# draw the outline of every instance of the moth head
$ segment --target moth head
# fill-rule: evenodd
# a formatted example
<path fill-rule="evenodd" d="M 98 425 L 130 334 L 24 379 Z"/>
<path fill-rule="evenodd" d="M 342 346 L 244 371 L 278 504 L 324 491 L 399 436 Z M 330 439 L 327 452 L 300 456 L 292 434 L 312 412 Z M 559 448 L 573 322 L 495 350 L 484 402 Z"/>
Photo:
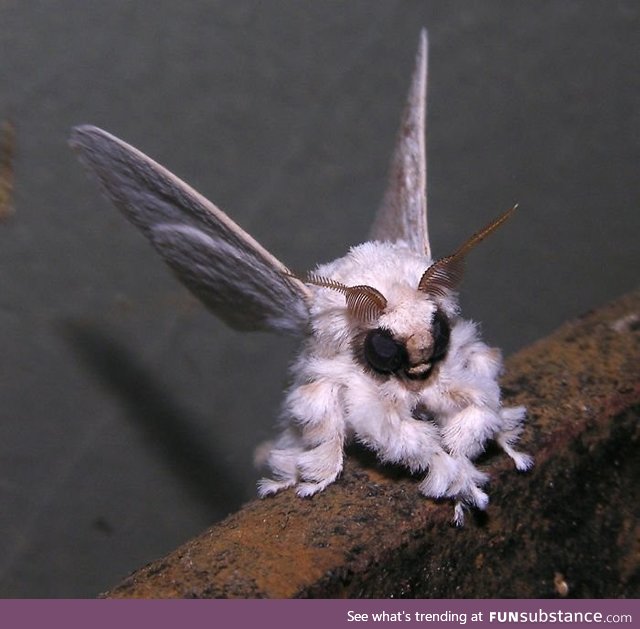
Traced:
<path fill-rule="evenodd" d="M 356 330 L 352 343 L 357 360 L 368 370 L 384 376 L 395 376 L 405 380 L 426 380 L 435 365 L 445 357 L 449 344 L 450 324 L 445 314 L 430 297 L 407 285 L 396 286 L 390 301 L 374 287 L 366 285 L 349 286 L 332 279 L 310 274 L 303 280 L 310 284 L 337 291 L 345 296 L 346 311 Z"/>
<path fill-rule="evenodd" d="M 357 358 L 363 366 L 376 373 L 400 378 L 405 381 L 423 381 L 427 379 L 436 365 L 446 357 L 449 348 L 453 314 L 450 306 L 445 306 L 450 292 L 456 289 L 462 277 L 464 260 L 467 253 L 508 219 L 515 210 L 514 206 L 471 237 L 451 255 L 436 260 L 424 271 L 417 285 L 410 286 L 404 277 L 387 287 L 390 293 L 386 296 L 370 285 L 349 286 L 334 279 L 310 273 L 301 281 L 338 292 L 345 296 L 346 312 L 356 331 L 352 343 Z"/>
<path fill-rule="evenodd" d="M 377 326 L 368 330 L 362 340 L 361 355 L 367 367 L 380 374 L 391 375 L 410 381 L 425 381 L 431 374 L 435 366 L 445 358 L 449 347 L 451 324 L 442 309 L 434 307 L 427 310 L 432 311 L 418 322 L 417 317 L 412 316 L 412 326 L 393 327 L 386 325 L 385 317 L 382 317 Z"/>

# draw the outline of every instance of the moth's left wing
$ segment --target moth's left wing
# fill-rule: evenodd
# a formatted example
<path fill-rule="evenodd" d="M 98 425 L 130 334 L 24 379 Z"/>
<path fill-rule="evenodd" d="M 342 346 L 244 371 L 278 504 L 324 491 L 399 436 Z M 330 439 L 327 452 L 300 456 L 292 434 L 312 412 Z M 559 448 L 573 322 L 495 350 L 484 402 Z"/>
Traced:
<path fill-rule="evenodd" d="M 424 29 L 421 34 L 414 73 L 391 164 L 387 189 L 371 230 L 370 237 L 375 240 L 387 241 L 405 240 L 415 252 L 431 256 L 427 226 L 425 121 L 426 115 L 426 96 L 428 49 L 427 33 Z"/>
<path fill-rule="evenodd" d="M 307 329 L 309 318 L 308 307 L 309 289 L 299 280 L 289 275 L 286 267 L 218 208 L 170 172 L 136 149 L 101 129 L 91 126 L 80 126 L 73 130 L 69 143 L 78 153 L 82 162 L 96 175 L 108 197 L 145 235 L 183 283 L 208 307 L 234 328 L 242 330 L 265 330 L 299 334 Z"/>

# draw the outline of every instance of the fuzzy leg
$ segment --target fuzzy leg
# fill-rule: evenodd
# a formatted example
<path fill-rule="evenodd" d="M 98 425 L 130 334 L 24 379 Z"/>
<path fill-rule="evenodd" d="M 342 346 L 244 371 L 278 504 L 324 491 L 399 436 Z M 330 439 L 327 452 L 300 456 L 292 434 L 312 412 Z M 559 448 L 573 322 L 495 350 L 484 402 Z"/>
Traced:
<path fill-rule="evenodd" d="M 466 509 L 474 507 L 480 510 L 486 510 L 489 500 L 488 495 L 479 487 L 487 482 L 488 476 L 476 468 L 470 460 L 464 458 L 464 461 L 460 461 L 460 468 L 461 472 L 458 486 L 453 489 L 457 490 L 453 522 L 456 526 L 461 527 L 464 523 L 464 514 Z"/>
<path fill-rule="evenodd" d="M 456 460 L 444 451 L 440 451 L 430 458 L 429 465 L 429 472 L 420 484 L 420 490 L 423 495 L 436 499 L 455 495 L 450 489 L 459 473 L 459 465 Z"/>
<path fill-rule="evenodd" d="M 258 482 L 258 492 L 261 497 L 272 494 L 297 484 L 296 492 L 299 497 L 308 497 L 324 489 L 336 480 L 343 467 L 343 446 L 341 440 L 336 439 L 307 450 L 297 447 L 293 447 L 285 449 L 279 448 L 272 450 L 268 462 L 273 474 L 274 479 L 264 478 Z"/>
<path fill-rule="evenodd" d="M 456 457 L 463 457 L 474 459 L 484 450 L 486 442 L 493 437 L 500 427 L 502 422 L 500 414 L 487 407 L 471 405 L 463 409 L 447 421 L 442 431 L 442 442 L 446 450 Z"/>
<path fill-rule="evenodd" d="M 273 478 L 262 478 L 258 483 L 258 493 L 260 497 L 265 497 L 292 486 L 298 482 L 297 460 L 303 450 L 297 445 L 291 445 L 288 447 L 277 446 L 271 450 L 267 459 L 267 463 L 273 474 Z"/>
<path fill-rule="evenodd" d="M 329 484 L 333 483 L 341 472 L 343 467 L 343 444 L 341 439 L 333 439 L 300 454 L 297 459 L 297 466 L 300 477 L 303 481 L 298 484 L 296 492 L 299 497 L 307 497 L 325 489 Z"/>
<path fill-rule="evenodd" d="M 486 482 L 487 476 L 476 468 L 466 456 L 453 456 L 441 447 L 440 434 L 436 426 L 430 422 L 418 421 L 387 414 L 383 421 L 377 424 L 371 421 L 366 425 L 358 426 L 357 439 L 374 450 L 384 462 L 399 463 L 416 472 L 428 469 L 428 473 L 420 485 L 420 490 L 423 495 L 433 498 L 455 498 L 481 509 L 487 508 L 488 496 L 478 487 Z"/>
<path fill-rule="evenodd" d="M 464 522 L 464 511 L 470 507 L 474 507 L 482 510 L 486 509 L 489 499 L 486 493 L 480 488 L 488 479 L 487 475 L 476 468 L 470 460 L 464 457 L 452 457 L 443 451 L 443 455 L 434 456 L 427 476 L 420 485 L 420 490 L 424 495 L 435 498 L 453 498 L 455 502 L 453 523 L 457 526 L 462 526 Z M 443 472 L 445 465 L 449 470 Z"/>
<path fill-rule="evenodd" d="M 463 457 L 450 457 L 450 464 L 453 463 L 455 471 L 453 478 L 448 480 L 446 488 L 442 482 L 443 478 L 440 479 L 440 486 L 433 480 L 438 477 L 440 470 L 436 467 L 432 468 L 420 487 L 423 493 L 432 497 L 444 497 L 456 499 L 456 520 L 460 517 L 462 507 L 470 506 L 482 510 L 486 509 L 489 500 L 487 495 L 480 487 L 487 482 L 488 476 L 476 468 L 471 461 Z"/>
<path fill-rule="evenodd" d="M 321 378 L 292 387 L 287 396 L 284 409 L 289 426 L 269 455 L 268 464 L 272 471 L 274 479 L 261 479 L 259 486 L 259 495 L 266 495 L 297 484 L 296 493 L 302 497 L 310 496 L 322 490 L 335 481 L 343 468 L 344 419 L 339 398 L 340 387 L 331 381 Z"/>
<path fill-rule="evenodd" d="M 523 405 L 517 407 L 512 407 L 502 408 L 500 412 L 500 416 L 502 420 L 502 427 L 496 438 L 497 442 L 507 455 L 514 461 L 516 468 L 520 471 L 525 471 L 529 469 L 533 466 L 534 460 L 531 455 L 515 450 L 514 445 L 518 440 L 522 432 L 524 419 L 526 415 L 526 409 Z"/>
<path fill-rule="evenodd" d="M 466 504 L 462 501 L 456 501 L 454 508 L 454 512 L 453 523 L 456 527 L 460 527 L 464 526 L 465 514 Z"/>

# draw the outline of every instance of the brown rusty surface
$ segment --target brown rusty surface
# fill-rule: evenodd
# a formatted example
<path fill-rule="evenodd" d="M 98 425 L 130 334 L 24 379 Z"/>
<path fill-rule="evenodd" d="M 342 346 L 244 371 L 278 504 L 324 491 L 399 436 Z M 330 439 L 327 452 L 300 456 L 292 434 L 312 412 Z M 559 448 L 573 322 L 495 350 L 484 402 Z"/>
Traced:
<path fill-rule="evenodd" d="M 530 417 L 522 447 L 536 456 L 536 468 L 525 474 L 516 473 L 506 456 L 496 451 L 488 452 L 480 465 L 491 473 L 489 511 L 468 517 L 464 529 L 450 527 L 453 506 L 424 499 L 417 492 L 417 480 L 396 469 L 382 468 L 363 452 L 350 454 L 342 479 L 311 499 L 298 499 L 290 490 L 263 501 L 256 500 L 164 558 L 146 566 L 107 593 L 108 597 L 497 597 L 636 597 L 640 595 L 639 459 L 640 375 L 640 292 L 635 292 L 560 328 L 557 332 L 509 358 L 503 385 L 506 404 L 526 404 Z"/>

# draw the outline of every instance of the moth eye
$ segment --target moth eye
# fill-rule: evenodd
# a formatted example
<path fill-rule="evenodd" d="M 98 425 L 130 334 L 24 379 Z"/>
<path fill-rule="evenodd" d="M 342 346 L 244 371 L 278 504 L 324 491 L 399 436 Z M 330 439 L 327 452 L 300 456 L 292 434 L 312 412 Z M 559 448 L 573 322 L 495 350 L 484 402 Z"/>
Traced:
<path fill-rule="evenodd" d="M 394 340 L 390 332 L 382 328 L 378 328 L 368 332 L 364 344 L 364 353 L 366 361 L 374 370 L 384 373 L 391 373 L 397 370 L 406 363 L 406 350 L 403 345 Z"/>
<path fill-rule="evenodd" d="M 434 344 L 431 361 L 435 362 L 444 358 L 448 349 L 450 337 L 450 325 L 446 317 L 441 310 L 436 310 L 432 324 L 432 336 L 434 340 Z"/>

